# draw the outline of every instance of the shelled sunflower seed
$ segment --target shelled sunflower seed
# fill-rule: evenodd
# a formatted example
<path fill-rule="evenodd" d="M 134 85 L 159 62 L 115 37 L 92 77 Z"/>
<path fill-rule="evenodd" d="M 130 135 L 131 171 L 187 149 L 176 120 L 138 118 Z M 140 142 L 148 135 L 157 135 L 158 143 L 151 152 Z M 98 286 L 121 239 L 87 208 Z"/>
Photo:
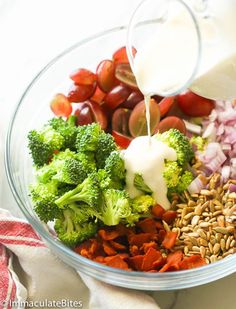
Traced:
<path fill-rule="evenodd" d="M 198 254 L 205 258 L 206 263 L 212 263 L 225 257 L 236 253 L 236 193 L 230 193 L 229 190 L 230 183 L 236 183 L 236 180 L 230 180 L 222 186 L 219 183 L 220 175 L 216 173 L 211 176 L 212 177 L 202 179 L 207 185 L 207 189 L 201 190 L 200 194 L 194 194 L 190 195 L 186 192 L 180 197 L 181 203 L 176 202 L 176 198 L 172 206 L 177 212 L 177 217 L 171 229 L 178 232 L 179 239 L 184 246 L 184 254 L 187 256 Z M 173 249 L 177 250 L 178 247 Z"/>

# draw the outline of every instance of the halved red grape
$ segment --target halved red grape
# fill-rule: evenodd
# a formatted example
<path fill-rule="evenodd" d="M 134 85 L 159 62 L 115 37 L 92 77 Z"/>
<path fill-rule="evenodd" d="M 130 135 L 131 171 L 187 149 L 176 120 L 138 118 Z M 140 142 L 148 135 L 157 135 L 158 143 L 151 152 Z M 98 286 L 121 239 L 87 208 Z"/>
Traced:
<path fill-rule="evenodd" d="M 115 87 L 106 95 L 106 96 L 104 100 L 106 104 L 110 109 L 114 109 L 121 104 L 127 99 L 130 94 L 131 90 L 125 86 L 123 85 L 119 85 Z"/>
<path fill-rule="evenodd" d="M 92 112 L 90 107 L 86 102 L 84 103 L 79 103 L 76 110 L 75 110 L 74 114 L 78 117 L 77 120 L 77 125 L 85 125 L 90 124 L 94 121 Z"/>
<path fill-rule="evenodd" d="M 182 94 L 177 97 L 178 104 L 182 111 L 187 115 L 193 117 L 201 117 L 208 116 L 211 112 L 215 106 L 214 101 L 206 98 L 204 98 L 196 94 L 189 91 L 183 94 Z"/>
<path fill-rule="evenodd" d="M 144 99 L 144 97 L 142 93 L 138 91 L 135 91 L 131 93 L 127 99 L 122 105 L 122 107 L 129 108 L 127 109 L 132 109 L 140 102 Z"/>
<path fill-rule="evenodd" d="M 92 100 L 94 102 L 99 103 L 97 104 L 101 105 L 106 95 L 106 93 L 104 92 L 97 86 L 95 91 L 93 95 L 91 96 L 90 100 Z"/>
<path fill-rule="evenodd" d="M 129 64 L 123 63 L 119 63 L 121 64 L 117 64 L 115 72 L 115 75 L 116 79 L 133 89 L 135 90 L 139 89 L 138 88 L 135 76 L 134 75 Z"/>
<path fill-rule="evenodd" d="M 160 109 L 160 113 L 161 117 L 165 116 L 171 108 L 173 105 L 176 99 L 177 98 L 173 96 L 171 97 L 166 97 L 161 100 L 159 104 Z"/>
<path fill-rule="evenodd" d="M 67 96 L 69 101 L 72 102 L 82 102 L 86 100 L 92 96 L 95 91 L 96 87 L 96 83 L 91 84 L 93 85 L 73 85 L 70 90 Z"/>
<path fill-rule="evenodd" d="M 125 135 L 130 135 L 128 123 L 131 112 L 129 109 L 122 108 L 118 108 L 114 113 L 112 117 L 112 130 L 113 130 Z"/>
<path fill-rule="evenodd" d="M 115 64 L 122 63 L 129 63 L 128 57 L 126 51 L 126 47 L 124 46 L 115 51 L 115 53 L 113 55 L 113 59 Z M 132 49 L 133 55 L 135 55 L 137 51 L 133 46 Z"/>
<path fill-rule="evenodd" d="M 82 68 L 79 69 L 75 71 L 70 74 L 70 78 L 76 83 L 74 84 L 81 85 L 93 85 L 96 81 L 97 79 L 96 74 L 95 74 L 89 70 Z"/>
<path fill-rule="evenodd" d="M 146 109 L 144 101 L 141 101 L 141 102 L 137 104 L 131 114 L 129 121 L 129 129 L 132 136 L 135 137 L 145 135 L 147 135 L 147 128 L 146 113 Z M 150 124 L 151 134 L 154 133 L 154 132 L 157 127 L 159 123 L 160 117 L 160 111 L 159 106 L 154 99 L 150 99 Z"/>
<path fill-rule="evenodd" d="M 109 60 L 103 60 L 98 66 L 96 72 L 97 74 L 98 84 L 102 91 L 107 92 L 109 92 L 115 85 L 116 80 L 115 79 L 115 65 L 113 61 Z"/>
<path fill-rule="evenodd" d="M 72 106 L 71 104 L 65 95 L 63 94 L 57 93 L 51 101 L 50 103 L 50 107 L 52 111 L 56 116 L 61 117 L 68 117 L 72 112 Z"/>
<path fill-rule="evenodd" d="M 178 129 L 181 133 L 186 134 L 186 127 L 184 122 L 181 118 L 174 116 L 170 116 L 161 120 L 156 131 L 157 132 L 163 133 L 163 132 L 167 131 L 172 128 Z"/>
<path fill-rule="evenodd" d="M 80 125 L 88 124 L 94 122 L 98 122 L 101 126 L 101 127 L 104 131 L 107 127 L 107 123 L 108 124 L 107 118 L 103 109 L 101 106 L 94 102 L 89 101 L 85 101 L 85 102 L 78 104 L 75 113 L 78 117 L 78 119 L 77 123 Z"/>
<path fill-rule="evenodd" d="M 112 136 L 113 136 L 116 143 L 120 148 L 125 149 L 128 147 L 132 140 L 132 138 L 126 136 L 120 133 L 113 130 L 112 132 Z"/>

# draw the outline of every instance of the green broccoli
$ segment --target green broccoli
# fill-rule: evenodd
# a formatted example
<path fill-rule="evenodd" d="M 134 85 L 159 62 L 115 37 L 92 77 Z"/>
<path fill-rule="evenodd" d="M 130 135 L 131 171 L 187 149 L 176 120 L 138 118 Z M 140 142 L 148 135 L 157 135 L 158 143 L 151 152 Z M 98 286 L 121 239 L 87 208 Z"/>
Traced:
<path fill-rule="evenodd" d="M 181 176 L 180 180 L 176 188 L 176 192 L 179 193 L 181 193 L 185 191 L 193 180 L 193 176 L 191 172 L 187 171 L 185 171 Z"/>
<path fill-rule="evenodd" d="M 99 219 L 101 219 L 101 214 L 97 211 L 95 207 L 92 207 L 87 204 L 79 203 L 81 204 L 76 203 L 72 203 L 68 205 L 68 209 L 70 209 L 74 211 L 74 221 L 81 224 L 88 221 L 92 220 L 96 221 Z"/>
<path fill-rule="evenodd" d="M 150 207 L 154 206 L 155 202 L 153 198 L 149 195 L 140 195 L 142 196 L 138 196 L 131 200 L 132 213 L 147 213 L 149 211 Z"/>
<path fill-rule="evenodd" d="M 196 147 L 198 149 L 196 150 L 203 151 L 207 143 L 207 139 L 205 139 L 200 136 L 194 136 L 190 139 L 190 143 L 191 145 Z"/>
<path fill-rule="evenodd" d="M 190 162 L 193 157 L 194 157 L 194 153 L 188 138 L 178 130 L 176 129 L 171 129 L 161 134 L 159 134 L 159 133 L 155 135 L 156 139 L 166 144 L 175 150 L 177 155 L 177 162 L 178 162 L 180 166 L 182 166 L 186 163 Z"/>
<path fill-rule="evenodd" d="M 151 189 L 146 185 L 143 178 L 141 174 L 135 174 L 134 181 L 134 186 L 139 190 L 143 192 L 148 194 L 152 194 L 153 193 Z"/>
<path fill-rule="evenodd" d="M 62 242 L 71 247 L 75 246 L 86 239 L 91 238 L 97 231 L 97 224 L 93 222 L 83 222 L 83 224 L 76 222 L 75 217 L 74 211 L 70 209 L 65 209 L 60 217 L 55 222 L 54 228 L 57 233 L 58 237 Z"/>
<path fill-rule="evenodd" d="M 37 183 L 33 185 L 30 186 L 30 193 L 34 207 L 34 209 L 39 218 L 46 223 L 49 221 L 53 221 L 54 219 L 59 217 L 61 213 L 61 211 L 55 203 L 55 201 L 58 197 L 59 193 L 58 188 L 56 182 L 50 182 L 46 184 Z"/>
<path fill-rule="evenodd" d="M 98 144 L 99 135 L 102 133 L 101 128 L 99 124 L 97 123 L 93 123 L 88 125 L 79 127 L 76 139 L 76 148 L 78 152 L 96 151 Z"/>
<path fill-rule="evenodd" d="M 109 133 L 101 132 L 101 133 L 98 138 L 98 142 L 96 151 L 95 156 L 96 161 L 98 170 L 99 169 L 103 169 L 105 166 L 105 162 L 108 157 L 109 157 L 110 153 L 117 149 L 114 139 Z"/>
<path fill-rule="evenodd" d="M 77 185 L 74 189 L 67 192 L 54 202 L 61 208 L 64 208 L 64 206 L 75 202 L 81 202 L 86 203 L 92 207 L 97 207 L 100 197 L 100 189 L 96 178 L 89 175 L 81 184 Z"/>
<path fill-rule="evenodd" d="M 130 216 L 131 214 L 131 209 L 129 201 L 129 198 L 126 192 L 127 191 L 123 191 L 114 189 L 108 189 L 103 192 L 103 195 L 104 201 L 101 207 L 101 212 L 102 220 L 105 225 L 112 226 L 119 224 L 120 221 Z"/>
<path fill-rule="evenodd" d="M 66 121 L 61 118 L 53 118 L 48 122 L 49 126 L 50 126 L 56 131 L 64 138 L 64 142 L 63 149 L 67 149 L 67 148 L 71 150 L 76 150 L 75 144 L 76 142 L 76 138 L 78 130 L 77 125 L 76 127 L 77 116 L 71 115 Z"/>
<path fill-rule="evenodd" d="M 176 161 L 167 161 L 165 164 L 165 168 L 163 174 L 167 187 L 168 188 L 172 188 L 177 186 L 179 182 L 181 177 L 182 169 L 178 164 Z"/>
<path fill-rule="evenodd" d="M 125 167 L 124 162 L 120 155 L 119 151 L 113 151 L 106 160 L 105 162 L 105 166 L 104 170 L 108 173 L 113 183 L 114 187 L 114 188 L 123 189 L 124 187 L 126 174 L 125 171 Z"/>

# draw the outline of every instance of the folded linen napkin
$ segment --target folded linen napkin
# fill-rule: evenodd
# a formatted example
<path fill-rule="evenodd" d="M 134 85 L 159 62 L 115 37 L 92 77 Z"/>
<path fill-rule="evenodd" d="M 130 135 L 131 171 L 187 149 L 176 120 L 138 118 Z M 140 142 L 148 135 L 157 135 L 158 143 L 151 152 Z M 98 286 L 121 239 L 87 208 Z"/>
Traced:
<path fill-rule="evenodd" d="M 74 308 L 97 309 L 157 309 L 159 308 L 153 299 L 144 293 L 112 286 L 98 281 L 83 274 L 79 274 L 73 269 L 62 262 L 54 255 L 53 255 L 33 229 L 26 221 L 15 218 L 6 210 L 0 209 L 0 309 L 17 308 L 58 308 Z"/>

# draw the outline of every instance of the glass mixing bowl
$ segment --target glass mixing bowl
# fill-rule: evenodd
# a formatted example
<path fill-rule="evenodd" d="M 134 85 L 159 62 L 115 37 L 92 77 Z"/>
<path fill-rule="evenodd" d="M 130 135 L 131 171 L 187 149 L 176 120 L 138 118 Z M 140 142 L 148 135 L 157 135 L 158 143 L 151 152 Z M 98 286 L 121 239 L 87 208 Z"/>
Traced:
<path fill-rule="evenodd" d="M 75 253 L 59 241 L 52 229 L 39 221 L 32 209 L 32 205 L 28 190 L 28 186 L 33 180 L 33 175 L 32 162 L 27 147 L 27 134 L 30 129 L 39 127 L 52 117 L 52 114 L 49 107 L 49 99 L 57 92 L 62 92 L 67 89 L 71 83 L 68 77 L 71 72 L 76 68 L 83 67 L 94 70 L 99 62 L 103 59 L 110 58 L 112 54 L 116 49 L 125 44 L 126 36 L 126 27 L 120 27 L 102 33 L 78 43 L 55 58 L 35 77 L 22 96 L 11 119 L 7 137 L 5 155 L 5 162 L 7 175 L 10 186 L 15 199 L 25 216 L 55 254 L 66 263 L 81 272 L 107 283 L 128 288 L 144 290 L 173 290 L 195 286 L 210 282 L 226 276 L 232 273 L 236 270 L 236 254 L 226 258 L 213 264 L 190 270 L 164 273 L 154 273 L 128 272 L 105 266 L 87 259 Z"/>

